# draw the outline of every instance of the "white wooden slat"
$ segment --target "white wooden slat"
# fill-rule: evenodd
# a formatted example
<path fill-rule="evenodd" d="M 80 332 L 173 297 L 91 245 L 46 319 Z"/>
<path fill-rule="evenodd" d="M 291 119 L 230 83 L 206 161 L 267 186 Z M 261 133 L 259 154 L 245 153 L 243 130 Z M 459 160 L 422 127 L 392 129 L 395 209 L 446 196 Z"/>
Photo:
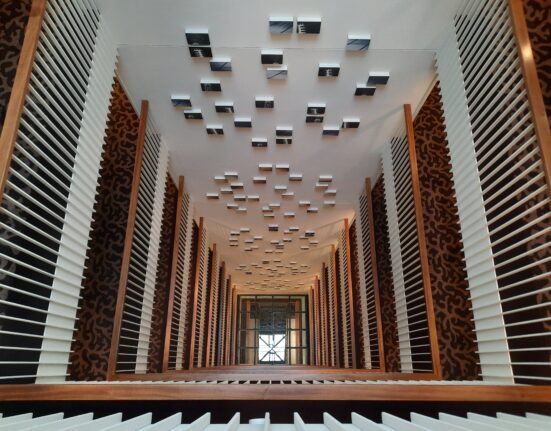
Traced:
<path fill-rule="evenodd" d="M 239 429 L 240 421 L 240 413 L 238 412 L 234 414 L 234 415 L 228 423 L 225 428 L 225 431 L 237 431 L 238 427 Z"/>
<path fill-rule="evenodd" d="M 148 426 L 144 427 L 141 431 L 170 431 L 181 424 L 182 417 L 182 413 L 177 413 L 170 416 L 160 421 Z"/>
<path fill-rule="evenodd" d="M 420 426 L 432 431 L 440 431 L 444 429 L 447 431 L 467 431 L 470 429 L 465 427 L 449 424 L 451 423 L 444 424 L 437 419 L 416 413 L 413 412 L 410 414 L 412 423 Z"/>
<path fill-rule="evenodd" d="M 39 425 L 32 425 L 26 428 L 21 428 L 21 430 L 30 431 L 58 431 L 68 426 L 79 426 L 83 424 L 92 420 L 94 416 L 93 413 L 88 413 L 63 419 L 53 422 L 45 424 Z"/>
<path fill-rule="evenodd" d="M 116 424 L 121 423 L 122 419 L 122 413 L 117 413 L 111 415 L 96 419 L 93 420 L 86 423 L 61 428 L 56 431 L 97 431 Z"/>
<path fill-rule="evenodd" d="M 54 413 L 56 414 L 44 415 L 46 416 L 35 417 L 21 421 L 13 423 L 4 424 L 0 423 L 0 431 L 13 431 L 17 429 L 19 431 L 25 430 L 31 426 L 38 426 L 38 425 L 50 423 L 58 421 L 63 418 L 64 414 L 62 413 Z"/>
<path fill-rule="evenodd" d="M 147 413 L 128 420 L 112 425 L 106 427 L 100 430 L 103 431 L 137 431 L 151 424 L 152 420 L 152 413 Z"/>
<path fill-rule="evenodd" d="M 33 415 L 33 413 L 25 413 L 23 414 L 15 415 L 11 416 L 7 416 L 7 417 L 2 415 L 0 418 L 0 425 L 15 424 L 15 423 L 32 419 Z"/>
<path fill-rule="evenodd" d="M 352 412 L 351 417 L 352 424 L 362 431 L 381 431 L 387 429 L 387 427 L 376 423 L 356 413 Z"/>
<path fill-rule="evenodd" d="M 473 420 L 457 416 L 444 413 L 439 413 L 439 418 L 442 422 L 465 427 L 473 431 L 496 431 L 501 429 L 498 427 L 482 423 L 478 421 Z"/>
<path fill-rule="evenodd" d="M 406 420 L 384 412 L 382 414 L 382 423 L 393 429 L 397 431 L 425 431 L 428 429 L 422 426 L 414 424 Z"/>
<path fill-rule="evenodd" d="M 525 416 L 529 419 L 537 420 L 538 421 L 551 425 L 551 417 L 550 415 L 546 415 L 529 412 L 527 412 Z"/>
<path fill-rule="evenodd" d="M 506 419 L 493 417 L 485 415 L 475 413 L 467 412 L 467 418 L 472 420 L 491 425 L 498 427 L 503 430 L 522 431 L 533 431 L 534 428 L 524 423 L 512 422 Z"/>
<path fill-rule="evenodd" d="M 211 413 L 207 413 L 202 416 L 190 424 L 186 429 L 186 431 L 202 431 L 210 425 L 211 417 Z"/>
<path fill-rule="evenodd" d="M 307 431 L 306 425 L 303 420 L 299 414 L 295 412 L 294 414 L 293 412 L 293 423 L 296 431 Z"/>

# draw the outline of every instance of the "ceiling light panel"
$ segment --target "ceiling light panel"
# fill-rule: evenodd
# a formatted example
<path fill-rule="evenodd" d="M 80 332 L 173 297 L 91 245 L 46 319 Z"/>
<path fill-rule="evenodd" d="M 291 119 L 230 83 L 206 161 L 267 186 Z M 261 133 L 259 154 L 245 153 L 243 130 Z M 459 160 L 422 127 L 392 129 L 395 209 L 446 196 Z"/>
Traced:
<path fill-rule="evenodd" d="M 341 128 L 345 129 L 350 128 L 358 128 L 360 124 L 360 119 L 358 118 L 343 118 Z"/>
<path fill-rule="evenodd" d="M 340 64 L 336 63 L 320 63 L 318 69 L 318 76 L 321 77 L 336 77 L 339 75 L 340 71 Z"/>
<path fill-rule="evenodd" d="M 308 103 L 307 110 L 307 115 L 321 115 L 325 114 L 326 108 L 326 104 L 324 103 Z"/>
<path fill-rule="evenodd" d="M 253 179 L 253 183 L 256 184 L 266 184 L 267 180 L 268 179 L 264 176 L 254 176 Z M 259 168 L 260 170 L 260 167 Z"/>
<path fill-rule="evenodd" d="M 269 80 L 286 80 L 288 76 L 288 70 L 287 66 L 280 66 L 278 67 L 267 67 L 266 70 L 266 78 Z"/>
<path fill-rule="evenodd" d="M 215 111 L 218 113 L 234 113 L 234 103 L 232 102 L 227 102 L 222 101 L 218 102 L 215 102 Z"/>
<path fill-rule="evenodd" d="M 269 29 L 270 33 L 279 34 L 288 34 L 293 32 L 293 26 L 294 22 L 293 17 L 278 17 L 274 16 L 269 18 Z"/>
<path fill-rule="evenodd" d="M 185 108 L 183 109 L 189 108 L 192 106 L 191 99 L 189 95 L 176 95 L 176 94 L 171 96 L 171 100 L 172 104 L 175 108 Z"/>
<path fill-rule="evenodd" d="M 234 126 L 237 128 L 251 128 L 252 126 L 252 121 L 250 117 L 236 117 L 234 120 Z"/>
<path fill-rule="evenodd" d="M 190 56 L 194 58 L 212 58 L 212 51 L 210 47 L 208 46 L 190 46 L 189 48 Z"/>
<path fill-rule="evenodd" d="M 366 35 L 348 34 L 346 46 L 346 51 L 367 51 L 369 47 L 371 40 L 371 35 Z"/>
<path fill-rule="evenodd" d="M 273 164 L 269 163 L 260 163 L 258 166 L 259 170 L 262 171 L 272 171 L 273 169 Z"/>
<path fill-rule="evenodd" d="M 266 148 L 268 145 L 268 139 L 266 138 L 252 138 L 251 143 L 253 148 Z"/>
<path fill-rule="evenodd" d="M 276 137 L 292 137 L 293 133 L 293 127 L 287 126 L 277 126 L 276 129 Z"/>
<path fill-rule="evenodd" d="M 188 120 L 202 120 L 203 118 L 202 112 L 201 109 L 191 109 L 184 112 L 184 117 Z"/>
<path fill-rule="evenodd" d="M 296 34 L 319 34 L 321 30 L 321 17 L 297 17 L 297 21 Z"/>
<path fill-rule="evenodd" d="M 370 72 L 369 75 L 367 82 L 368 85 L 385 85 L 388 83 L 389 77 L 390 76 L 389 72 Z"/>
<path fill-rule="evenodd" d="M 207 193 L 206 195 L 207 199 L 219 199 L 219 193 L 215 193 L 213 192 L 211 193 Z"/>
<path fill-rule="evenodd" d="M 375 86 L 369 86 L 365 84 L 361 83 L 358 83 L 354 94 L 356 96 L 372 96 L 375 94 L 376 88 Z"/>
<path fill-rule="evenodd" d="M 216 72 L 231 72 L 232 70 L 231 59 L 229 58 L 212 58 L 209 62 L 211 71 Z"/>
<path fill-rule="evenodd" d="M 186 39 L 189 46 L 206 46 L 210 45 L 210 38 L 208 33 L 208 29 L 185 29 Z"/>
<path fill-rule="evenodd" d="M 257 96 L 255 99 L 255 106 L 256 108 L 265 109 L 270 109 L 274 108 L 274 97 L 270 96 Z"/>
<path fill-rule="evenodd" d="M 264 49 L 265 50 L 261 50 L 261 63 L 264 65 L 272 65 L 276 64 L 281 65 L 283 64 L 283 52 L 282 50 L 278 50 Z"/>
<path fill-rule="evenodd" d="M 324 126 L 323 128 L 322 135 L 327 136 L 338 136 L 340 131 L 340 127 L 338 126 Z"/>
<path fill-rule="evenodd" d="M 223 125 L 219 124 L 212 124 L 210 125 L 206 125 L 206 130 L 207 134 L 212 135 L 222 135 L 224 134 Z"/>
<path fill-rule="evenodd" d="M 200 82 L 201 90 L 204 92 L 218 92 L 222 91 L 220 81 L 218 80 L 202 79 Z"/>

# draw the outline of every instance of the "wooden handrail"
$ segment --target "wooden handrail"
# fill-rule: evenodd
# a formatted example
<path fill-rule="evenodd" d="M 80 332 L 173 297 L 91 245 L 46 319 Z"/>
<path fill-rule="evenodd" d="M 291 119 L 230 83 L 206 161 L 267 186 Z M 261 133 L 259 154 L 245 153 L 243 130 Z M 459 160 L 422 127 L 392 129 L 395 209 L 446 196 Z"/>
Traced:
<path fill-rule="evenodd" d="M 429 336 L 433 366 L 433 370 L 436 376 L 441 377 L 442 374 L 435 315 L 432 294 L 429 265 L 423 219 L 423 211 L 420 191 L 414 133 L 411 105 L 405 103 L 404 108 L 404 114 L 406 127 L 410 167 L 412 183 L 412 191 L 414 203 L 416 224 L 421 266 L 426 308 Z"/>
<path fill-rule="evenodd" d="M 370 247 L 373 285 L 375 306 L 377 332 L 379 355 L 379 368 L 381 371 L 385 371 L 385 360 L 384 345 L 382 323 L 382 319 L 379 287 L 376 252 L 375 241 L 374 221 L 372 195 L 371 179 L 368 177 L 365 181 L 365 190 L 367 198 L 368 218 L 370 242 Z"/>
<path fill-rule="evenodd" d="M 172 322 L 176 281 L 180 239 L 181 216 L 183 205 L 185 177 L 180 175 L 179 180 L 176 211 L 174 228 L 172 257 L 170 283 L 169 288 L 167 311 L 167 316 L 164 341 L 162 367 L 162 371 L 165 372 L 168 370 L 169 353 L 170 348 L 172 327 Z"/>
<path fill-rule="evenodd" d="M 348 218 L 344 218 L 345 244 L 345 250 L 342 252 L 346 253 L 347 261 L 347 271 L 348 285 L 349 311 L 350 316 L 351 338 L 350 340 L 352 353 L 352 369 L 357 367 L 355 331 L 354 310 L 353 283 L 352 276 L 351 257 L 350 236 L 349 231 L 350 227 Z"/>
<path fill-rule="evenodd" d="M 131 400 L 140 401 L 163 400 L 288 400 L 330 400 L 434 402 L 482 402 L 551 403 L 551 386 L 454 385 L 400 384 L 335 384 L 331 385 L 251 384 L 224 385 L 208 384 L 122 384 L 91 384 L 83 383 L 78 385 L 66 384 L 0 385 L 0 397 L 4 402 L 11 401 L 108 401 Z"/>
<path fill-rule="evenodd" d="M 42 25 L 47 4 L 47 0 L 33 0 L 32 3 L 18 62 L 10 96 L 6 109 L 6 113 L 0 136 L 0 203 L 2 202 L 6 182 L 9 176 L 9 171 L 16 140 L 28 90 L 30 79 L 32 73 L 35 56 L 40 36 Z"/>
<path fill-rule="evenodd" d="M 545 174 L 549 194 L 551 195 L 551 135 L 550 126 L 546 111 L 539 79 L 529 36 L 522 0 L 509 0 L 509 7 L 511 20 L 519 54 L 519 58 L 524 78 L 526 91 L 532 114 L 535 132 L 540 149 L 542 160 L 542 167 Z M 551 209 L 551 201 L 549 205 Z"/>
<path fill-rule="evenodd" d="M 202 252 L 203 233 L 204 227 L 204 221 L 203 217 L 200 217 L 199 224 L 199 233 L 198 231 L 196 250 L 197 248 L 195 267 L 195 275 L 193 287 L 194 290 L 193 295 L 192 311 L 193 309 L 191 324 L 190 351 L 189 349 L 189 369 L 193 369 L 195 365 L 194 363 L 195 349 L 195 330 L 197 321 L 198 294 L 200 278 L 200 264 Z"/>
<path fill-rule="evenodd" d="M 128 215 L 123 252 L 114 320 L 113 330 L 108 361 L 107 374 L 107 379 L 111 380 L 115 375 L 122 323 L 123 313 L 129 272 L 129 268 L 133 238 L 137 210 L 138 196 L 143 158 L 143 153 L 147 126 L 149 105 L 147 100 L 141 101 L 140 117 L 132 182 Z"/>
<path fill-rule="evenodd" d="M 216 244 L 213 244 L 212 249 L 212 257 L 210 271 L 210 292 L 208 306 L 207 329 L 207 337 L 205 357 L 205 366 L 214 366 L 211 362 L 214 354 L 213 349 L 211 349 L 212 341 L 212 337 L 214 310 L 216 306 L 214 299 L 215 290 L 219 287 L 215 285 L 216 275 L 217 268 L 215 264 L 217 260 L 217 251 Z"/>

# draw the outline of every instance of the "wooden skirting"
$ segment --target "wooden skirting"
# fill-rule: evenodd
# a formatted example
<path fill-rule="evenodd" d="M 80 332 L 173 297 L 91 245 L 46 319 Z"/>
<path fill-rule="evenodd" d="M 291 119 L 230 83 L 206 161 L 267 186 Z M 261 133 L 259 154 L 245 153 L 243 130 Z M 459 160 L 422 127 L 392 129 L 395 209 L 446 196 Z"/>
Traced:
<path fill-rule="evenodd" d="M 301 400 L 396 401 L 429 402 L 444 401 L 451 402 L 500 402 L 551 403 L 551 386 L 491 386 L 441 385 L 383 384 L 280 385 L 261 384 L 245 385 L 185 384 L 107 384 L 66 384 L 0 385 L 0 398 L 4 401 L 57 401 L 68 400 L 72 401 L 171 400 Z"/>

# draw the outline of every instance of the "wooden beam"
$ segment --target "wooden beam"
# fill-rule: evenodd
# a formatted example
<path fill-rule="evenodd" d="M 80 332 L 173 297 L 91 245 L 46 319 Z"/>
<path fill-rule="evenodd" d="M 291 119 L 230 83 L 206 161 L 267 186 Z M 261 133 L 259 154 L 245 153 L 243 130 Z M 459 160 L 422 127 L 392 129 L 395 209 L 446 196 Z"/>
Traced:
<path fill-rule="evenodd" d="M 338 319 L 339 314 L 338 299 L 338 290 L 336 273 L 337 269 L 336 258 L 336 250 L 334 245 L 331 246 L 331 254 L 330 258 L 333 271 L 330 271 L 332 276 L 333 295 L 334 309 L 334 321 L 331 322 L 335 329 L 334 338 L 332 342 L 335 353 L 335 363 L 333 366 L 340 368 L 341 364 L 340 357 L 340 350 L 339 333 L 340 323 Z"/>
<path fill-rule="evenodd" d="M 426 307 L 429 336 L 434 373 L 439 377 L 442 375 L 437 332 L 430 277 L 430 273 L 423 219 L 423 211 L 420 192 L 414 133 L 411 105 L 405 103 L 404 108 L 404 112 L 407 136 L 412 184 L 412 190 L 415 209 L 415 213 L 417 233 L 420 256 L 422 275 Z"/>
<path fill-rule="evenodd" d="M 9 175 L 9 170 L 11 162 L 21 118 L 25 104 L 25 100 L 28 93 L 29 82 L 32 73 L 35 55 L 40 37 L 41 30 L 45 12 L 47 5 L 47 0 L 33 0 L 32 3 L 21 50 L 9 100 L 6 109 L 6 113 L 0 136 L 0 203 L 2 202 L 5 185 Z"/>
<path fill-rule="evenodd" d="M 226 325 L 225 350 L 223 365 L 230 365 L 230 352 L 232 327 L 231 323 L 233 318 L 232 313 L 232 306 L 233 302 L 232 299 L 232 295 L 231 274 L 226 282 L 227 291 Z"/>
<path fill-rule="evenodd" d="M 213 342 L 212 338 L 213 324 L 214 314 L 214 310 L 216 306 L 214 299 L 215 295 L 215 290 L 219 287 L 215 285 L 216 275 L 217 268 L 215 264 L 217 260 L 217 251 L 216 244 L 213 244 L 212 249 L 212 258 L 210 272 L 210 293 L 208 306 L 207 329 L 207 337 L 205 357 L 205 364 L 207 367 L 213 365 L 212 360 L 214 353 L 211 347 Z"/>
<path fill-rule="evenodd" d="M 173 244 L 170 281 L 168 298 L 167 317 L 165 332 L 163 353 L 162 366 L 162 371 L 165 372 L 168 370 L 169 354 L 172 329 L 172 324 L 176 278 L 179 250 L 181 222 L 181 216 L 183 204 L 185 176 L 180 176 L 179 180 L 177 200 L 175 219 L 173 238 Z"/>
<path fill-rule="evenodd" d="M 189 369 L 193 369 L 195 365 L 194 363 L 195 349 L 195 332 L 197 320 L 198 295 L 200 279 L 200 266 L 202 251 L 203 234 L 204 226 L 204 221 L 203 217 L 200 217 L 199 224 L 199 230 L 197 240 L 197 249 L 195 267 L 195 275 L 193 287 L 194 291 L 193 293 L 192 314 L 190 343 L 189 362 Z"/>
<path fill-rule="evenodd" d="M 329 346 L 330 338 L 329 323 L 330 325 L 329 317 L 329 313 L 328 302 L 329 298 L 327 286 L 325 282 L 326 280 L 325 276 L 326 268 L 325 263 L 322 263 L 322 279 L 323 281 L 322 286 L 324 287 L 322 290 L 322 295 L 324 295 L 324 314 L 326 317 L 323 327 L 325 333 L 324 354 L 324 361 L 322 361 L 322 365 L 326 366 L 330 366 L 330 355 Z"/>
<path fill-rule="evenodd" d="M 375 239 L 374 222 L 371 179 L 368 177 L 365 181 L 365 190 L 367 198 L 368 219 L 369 227 L 370 245 L 371 261 L 375 308 L 379 357 L 380 370 L 385 372 L 385 359 L 384 346 L 381 309 L 380 294 L 378 279 L 377 261 L 376 254 Z"/>
<path fill-rule="evenodd" d="M 345 242 L 345 251 L 347 259 L 347 268 L 346 273 L 348 280 L 348 287 L 349 309 L 351 333 L 351 339 L 350 339 L 352 354 L 352 368 L 357 368 L 356 345 L 354 313 L 354 307 L 353 284 L 352 275 L 351 258 L 350 235 L 349 231 L 350 227 L 348 218 L 344 218 Z"/>
<path fill-rule="evenodd" d="M 313 313 L 313 289 L 311 285 L 310 287 L 308 301 L 309 299 L 309 343 L 310 349 L 309 347 L 310 358 L 309 365 L 319 365 L 316 360 L 314 352 L 315 338 L 314 334 Z"/>
<path fill-rule="evenodd" d="M 3 402 L 14 401 L 109 401 L 198 400 L 210 401 L 215 400 L 284 400 L 289 401 L 316 400 L 377 401 L 396 402 L 400 401 L 417 402 L 471 402 L 484 403 L 499 402 L 532 403 L 551 403 L 551 386 L 539 386 L 467 385 L 387 384 L 335 384 L 329 385 L 253 384 L 224 385 L 220 384 L 123 384 L 95 384 L 83 383 L 76 385 L 61 384 L 7 385 L 0 385 L 0 398 Z"/>
<path fill-rule="evenodd" d="M 509 7 L 511 20 L 519 54 L 519 58 L 524 78 L 527 95 L 531 110 L 535 132 L 540 149 L 542 161 L 542 167 L 545 174 L 548 188 L 548 193 L 551 194 L 551 135 L 550 126 L 546 111 L 539 79 L 529 36 L 522 0 L 509 0 Z"/>
<path fill-rule="evenodd" d="M 237 363 L 237 337 L 238 339 L 237 328 L 238 309 L 236 289 L 234 285 L 232 292 L 232 305 L 233 309 L 232 314 L 232 325 L 231 360 L 231 364 L 234 365 Z"/>
<path fill-rule="evenodd" d="M 111 380 L 115 374 L 121 332 L 124 307 L 128 280 L 130 259 L 133 240 L 138 200 L 138 196 L 143 158 L 145 138 L 147 127 L 149 105 L 147 100 L 143 100 L 141 104 L 139 125 L 134 164 L 133 176 L 125 237 L 116 305 L 115 311 L 114 322 L 109 355 L 107 373 L 107 379 Z"/>

